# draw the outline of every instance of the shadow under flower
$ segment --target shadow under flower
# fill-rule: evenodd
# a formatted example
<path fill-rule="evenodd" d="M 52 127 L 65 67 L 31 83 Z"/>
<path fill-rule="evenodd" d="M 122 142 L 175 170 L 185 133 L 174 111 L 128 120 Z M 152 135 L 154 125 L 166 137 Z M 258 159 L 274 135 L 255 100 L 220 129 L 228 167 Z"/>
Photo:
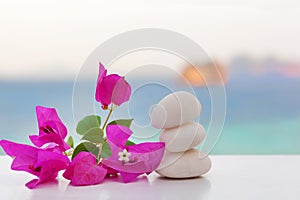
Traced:
<path fill-rule="evenodd" d="M 210 189 L 211 185 L 209 180 L 205 178 L 179 179 L 173 179 L 163 178 L 155 174 L 148 176 L 140 176 L 136 182 L 134 182 L 123 184 L 120 176 L 111 177 L 104 180 L 103 184 L 88 186 L 77 187 L 75 186 L 71 186 L 68 181 L 61 179 L 55 182 L 46 183 L 31 191 L 31 200 L 37 200 L 44 199 L 42 200 L 78 199 L 99 199 L 103 200 L 108 199 L 141 199 L 145 200 L 156 199 L 183 199 L 188 197 L 190 199 L 204 199 L 206 194 Z"/>

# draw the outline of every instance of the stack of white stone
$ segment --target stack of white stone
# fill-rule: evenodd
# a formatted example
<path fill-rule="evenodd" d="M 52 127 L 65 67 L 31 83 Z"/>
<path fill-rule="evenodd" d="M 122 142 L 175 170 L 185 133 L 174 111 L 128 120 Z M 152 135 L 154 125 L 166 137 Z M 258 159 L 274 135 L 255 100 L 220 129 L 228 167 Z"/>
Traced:
<path fill-rule="evenodd" d="M 201 152 L 194 148 L 202 142 L 206 135 L 205 130 L 201 124 L 191 121 L 200 115 L 201 109 L 201 105 L 197 98 L 190 93 L 183 91 L 179 91 L 166 96 L 156 105 L 153 108 L 150 115 L 151 123 L 153 127 L 163 130 L 160 136 L 160 141 L 165 142 L 166 148 L 164 156 L 160 165 L 156 171 L 161 175 L 165 177 L 176 178 L 188 178 L 200 176 L 209 171 L 211 167 L 211 160 Z"/>

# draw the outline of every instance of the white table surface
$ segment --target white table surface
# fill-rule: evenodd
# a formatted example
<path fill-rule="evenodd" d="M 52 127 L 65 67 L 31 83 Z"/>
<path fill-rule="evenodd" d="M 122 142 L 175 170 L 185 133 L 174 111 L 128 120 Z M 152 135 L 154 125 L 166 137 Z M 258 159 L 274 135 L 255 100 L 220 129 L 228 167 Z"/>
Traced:
<path fill-rule="evenodd" d="M 148 178 L 143 177 L 137 182 L 127 184 L 119 183 L 120 179 L 114 179 L 106 181 L 102 184 L 94 186 L 78 187 L 69 186 L 67 181 L 60 176 L 57 182 L 47 183 L 33 190 L 28 189 L 23 185 L 34 177 L 24 172 L 16 172 L 10 170 L 11 158 L 4 156 L 0 156 L 0 200 L 38 200 L 83 199 L 87 200 L 102 199 L 144 199 L 189 199 L 222 200 L 226 199 L 231 200 L 257 200 L 261 199 L 266 200 L 285 200 L 300 199 L 300 156 L 211 156 L 213 163 L 213 167 L 209 173 L 202 178 L 198 178 L 182 180 L 176 180 L 160 178 L 156 173 L 152 173 Z"/>

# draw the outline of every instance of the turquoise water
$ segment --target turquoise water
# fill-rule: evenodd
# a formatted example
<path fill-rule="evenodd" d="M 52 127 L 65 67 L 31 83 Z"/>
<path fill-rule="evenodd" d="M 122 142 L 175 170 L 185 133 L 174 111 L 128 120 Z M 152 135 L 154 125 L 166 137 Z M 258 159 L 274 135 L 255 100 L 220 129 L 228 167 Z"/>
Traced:
<path fill-rule="evenodd" d="M 288 78 L 275 73 L 258 76 L 247 73 L 239 72 L 240 73 L 230 74 L 230 82 L 226 85 L 227 99 L 227 111 L 226 122 L 221 136 L 217 144 L 211 154 L 300 154 L 300 78 Z M 35 134 L 37 131 L 37 126 L 35 114 L 35 105 L 41 105 L 52 107 L 56 107 L 62 119 L 69 128 L 69 133 L 74 134 L 74 123 L 72 111 L 72 96 L 73 82 L 9 82 L 0 81 L 0 139 L 7 139 L 25 143 L 29 143 L 27 138 L 29 134 Z M 136 109 L 131 113 L 139 124 L 147 124 L 147 111 L 148 107 L 162 96 L 169 92 L 164 89 L 160 89 L 156 87 L 144 88 L 150 96 L 157 94 L 157 98 L 149 98 L 149 96 L 136 94 L 133 100 Z M 203 106 L 203 111 L 201 115 L 200 121 L 207 128 L 210 117 L 210 100 L 206 88 L 194 88 Z M 173 80 L 166 80 L 176 87 L 177 83 Z M 149 105 L 146 110 L 142 105 Z"/>

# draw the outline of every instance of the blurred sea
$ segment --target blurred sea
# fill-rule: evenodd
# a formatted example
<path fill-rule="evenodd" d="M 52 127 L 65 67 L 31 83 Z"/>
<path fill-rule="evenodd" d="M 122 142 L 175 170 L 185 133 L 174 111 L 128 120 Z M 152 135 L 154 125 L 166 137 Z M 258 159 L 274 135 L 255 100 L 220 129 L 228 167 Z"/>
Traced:
<path fill-rule="evenodd" d="M 300 78 L 291 78 L 275 73 L 256 75 L 246 72 L 230 73 L 230 79 L 226 86 L 227 100 L 227 113 L 226 120 L 222 134 L 217 144 L 211 154 L 300 154 Z M 69 127 L 69 132 L 74 133 L 75 128 L 72 111 L 72 100 L 73 82 L 22 82 L 0 81 L 0 139 L 7 139 L 29 144 L 28 135 L 37 133 L 37 125 L 35 113 L 35 106 L 39 105 L 55 107 L 64 123 Z M 137 93 L 134 98 L 135 104 L 137 107 L 132 115 L 137 118 L 138 123 L 143 124 L 148 120 L 147 115 L 147 111 L 138 106 L 151 103 L 149 99 L 154 103 L 159 100 L 145 95 L 140 95 Z M 200 121 L 207 128 L 210 116 L 210 101 L 205 88 L 194 88 L 203 106 Z M 155 94 L 155 92 L 164 95 L 169 92 L 158 87 L 153 88 L 149 87 L 149 94 Z M 168 80 L 172 84 L 172 80 Z"/>

